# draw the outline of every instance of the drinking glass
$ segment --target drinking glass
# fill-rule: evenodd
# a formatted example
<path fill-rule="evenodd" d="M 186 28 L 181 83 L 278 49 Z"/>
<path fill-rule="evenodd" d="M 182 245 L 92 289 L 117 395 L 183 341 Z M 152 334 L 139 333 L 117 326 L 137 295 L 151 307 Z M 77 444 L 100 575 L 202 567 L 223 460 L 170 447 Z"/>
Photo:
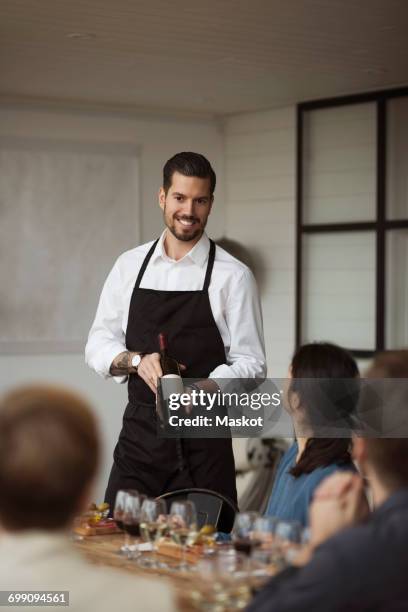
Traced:
<path fill-rule="evenodd" d="M 264 584 L 274 575 L 275 575 L 277 570 L 276 561 L 276 551 L 273 545 L 272 547 L 263 547 L 252 550 L 250 558 L 251 567 L 250 568 L 250 585 L 252 594 L 254 594 L 261 589 Z"/>
<path fill-rule="evenodd" d="M 122 489 L 118 491 L 115 500 L 115 504 L 113 512 L 113 518 L 120 530 L 124 531 L 123 518 L 125 510 L 125 505 L 128 494 L 133 494 L 138 495 L 138 491 L 129 489 L 129 490 Z M 125 531 L 125 540 L 123 545 L 118 552 L 121 554 L 127 554 L 130 552 L 129 548 L 130 542 L 129 534 Z"/>
<path fill-rule="evenodd" d="M 248 512 L 238 513 L 235 518 L 234 525 L 231 534 L 233 545 L 236 551 L 241 552 L 249 556 L 253 548 L 259 545 L 259 541 L 255 538 L 255 522 L 260 517 L 259 513 L 250 511 Z"/>
<path fill-rule="evenodd" d="M 311 533 L 309 527 L 304 527 L 301 532 L 300 543 L 291 546 L 286 554 L 286 561 L 288 564 L 297 566 L 302 565 L 309 559 L 312 551 L 311 546 Z"/>
<path fill-rule="evenodd" d="M 224 549 L 212 557 L 198 559 L 196 571 L 197 578 L 193 583 L 190 593 L 195 606 L 204 611 L 239 610 L 245 608 L 249 602 L 251 594 L 249 577 L 250 565 L 248 556 L 231 549 Z"/>
<path fill-rule="evenodd" d="M 123 528 L 128 538 L 132 537 L 136 539 L 140 539 L 141 508 L 146 496 L 138 493 L 137 491 L 132 490 L 127 492 L 127 494 L 124 499 L 124 508 L 122 518 Z M 135 547 L 128 546 L 128 556 L 131 558 L 137 558 L 140 554 Z"/>
<path fill-rule="evenodd" d="M 175 568 L 181 571 L 185 571 L 189 569 L 189 565 L 186 560 L 186 554 L 188 542 L 196 537 L 197 533 L 197 515 L 195 505 L 192 501 L 175 501 L 171 504 L 169 519 L 170 534 L 173 540 L 182 547 L 182 560 L 179 566 Z"/>
<path fill-rule="evenodd" d="M 275 542 L 279 552 L 278 557 L 278 561 L 283 565 L 287 565 L 293 555 L 299 550 L 302 539 L 302 527 L 300 523 L 296 521 L 283 520 L 279 520 L 276 525 L 275 532 Z"/>
<path fill-rule="evenodd" d="M 251 596 L 250 583 L 250 563 L 248 555 L 229 549 L 220 552 L 217 558 L 217 564 L 218 580 L 221 586 L 221 590 L 218 599 L 221 604 L 225 601 L 228 610 L 237 610 L 245 608 L 248 604 Z"/>
<path fill-rule="evenodd" d="M 275 531 L 275 535 L 278 540 L 283 543 L 289 543 L 300 544 L 302 535 L 302 527 L 299 522 L 295 521 L 278 520 L 276 524 Z"/>
<path fill-rule="evenodd" d="M 272 548 L 277 524 L 279 522 L 277 518 L 273 516 L 260 516 L 255 519 L 253 527 L 252 536 L 254 540 L 260 542 L 260 545 L 264 548 Z"/>
<path fill-rule="evenodd" d="M 144 556 L 140 561 L 140 564 L 144 567 L 156 568 L 160 567 L 155 558 L 155 553 L 157 549 L 156 543 L 163 533 L 163 528 L 166 524 L 166 504 L 164 500 L 146 498 L 143 502 L 141 509 L 140 526 L 140 533 L 143 540 L 152 544 L 153 555 L 148 558 Z"/>

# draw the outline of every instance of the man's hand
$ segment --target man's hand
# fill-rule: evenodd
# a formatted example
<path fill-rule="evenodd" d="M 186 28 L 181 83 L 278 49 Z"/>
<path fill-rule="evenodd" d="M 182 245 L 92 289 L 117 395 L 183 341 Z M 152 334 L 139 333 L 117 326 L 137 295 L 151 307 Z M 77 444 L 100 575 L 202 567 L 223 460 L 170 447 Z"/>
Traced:
<path fill-rule="evenodd" d="M 160 353 L 153 353 L 151 354 L 145 354 L 142 359 L 137 369 L 138 374 L 146 383 L 152 391 L 156 394 L 157 390 L 157 379 L 163 375 L 163 374 L 160 362 Z M 179 367 L 181 371 L 186 369 L 185 365 L 179 363 Z"/>
<path fill-rule="evenodd" d="M 162 376 L 162 370 L 160 362 L 160 353 L 153 353 L 144 355 L 137 369 L 138 374 L 145 382 L 154 393 L 158 392 L 157 391 L 157 379 Z"/>
<path fill-rule="evenodd" d="M 359 475 L 350 473 L 340 472 L 326 478 L 317 489 L 310 507 L 311 544 L 315 547 L 344 528 L 354 525 L 365 518 L 370 512 L 364 490 L 363 481 Z"/>

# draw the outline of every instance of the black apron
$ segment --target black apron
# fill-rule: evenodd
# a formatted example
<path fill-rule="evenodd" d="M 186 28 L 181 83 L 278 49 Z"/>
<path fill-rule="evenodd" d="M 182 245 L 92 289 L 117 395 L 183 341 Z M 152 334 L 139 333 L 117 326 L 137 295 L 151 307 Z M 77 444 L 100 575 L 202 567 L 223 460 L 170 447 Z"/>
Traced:
<path fill-rule="evenodd" d="M 232 442 L 231 438 L 181 439 L 166 439 L 158 437 L 155 396 L 146 383 L 136 374 L 131 374 L 128 383 L 128 404 L 124 413 L 122 429 L 114 453 L 114 461 L 104 499 L 113 507 L 117 490 L 124 488 L 133 488 L 149 496 L 155 497 L 169 491 L 191 487 L 208 488 L 223 494 L 235 502 L 237 500 Z M 215 256 L 215 243 L 211 240 L 207 267 L 203 289 L 196 291 L 165 291 L 140 288 L 141 280 L 158 242 L 156 241 L 147 254 L 139 272 L 131 298 L 126 336 L 127 350 L 145 353 L 158 352 L 158 333 L 167 333 L 170 355 L 188 367 L 182 374 L 187 378 L 207 378 L 214 369 L 225 362 L 225 349 L 212 313 L 208 292 Z"/>

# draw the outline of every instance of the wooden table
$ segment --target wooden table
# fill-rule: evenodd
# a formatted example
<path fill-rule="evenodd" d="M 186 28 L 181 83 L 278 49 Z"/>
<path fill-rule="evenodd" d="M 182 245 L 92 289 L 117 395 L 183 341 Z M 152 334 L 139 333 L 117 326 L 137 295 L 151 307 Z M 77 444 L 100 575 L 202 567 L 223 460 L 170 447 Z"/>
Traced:
<path fill-rule="evenodd" d="M 179 609 L 183 612 L 191 612 L 195 609 L 189 599 L 188 594 L 191 588 L 191 574 L 185 573 L 176 573 L 170 570 L 162 569 L 143 568 L 138 565 L 137 561 L 129 559 L 118 552 L 124 541 L 124 534 L 118 534 L 116 535 L 93 536 L 85 537 L 79 541 L 75 542 L 76 548 L 80 550 L 91 563 L 118 568 L 124 571 L 141 576 L 160 576 L 165 580 L 167 579 L 175 590 L 177 599 L 179 603 Z M 165 562 L 170 566 L 177 565 L 178 561 L 173 560 L 167 556 L 157 555 L 157 560 Z"/>
<path fill-rule="evenodd" d="M 181 612 L 192 612 L 197 610 L 192 603 L 190 595 L 196 579 L 194 574 L 171 571 L 171 569 L 161 569 L 143 568 L 138 565 L 137 561 L 129 559 L 118 552 L 124 541 L 124 534 L 96 536 L 85 537 L 81 540 L 76 542 L 76 546 L 87 558 L 91 563 L 118 568 L 124 571 L 141 576 L 160 576 L 163 580 L 168 580 L 175 591 L 178 608 Z M 156 558 L 158 562 L 162 561 L 170 567 L 178 564 L 180 560 L 176 560 L 164 555 L 156 554 Z"/>

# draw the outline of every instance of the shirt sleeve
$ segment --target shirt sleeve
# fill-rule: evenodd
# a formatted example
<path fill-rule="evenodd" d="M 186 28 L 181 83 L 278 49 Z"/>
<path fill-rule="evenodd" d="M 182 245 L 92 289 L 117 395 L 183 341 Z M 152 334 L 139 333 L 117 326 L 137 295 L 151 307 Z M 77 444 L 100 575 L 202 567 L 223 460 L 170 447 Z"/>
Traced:
<path fill-rule="evenodd" d="M 94 321 L 89 334 L 85 350 L 85 361 L 97 374 L 104 378 L 111 378 L 110 367 L 114 358 L 122 352 L 126 351 L 125 336 L 122 326 L 123 316 L 123 294 L 118 259 L 107 278 L 103 287 Z M 119 383 L 127 381 L 127 376 L 112 377 Z"/>
<path fill-rule="evenodd" d="M 263 379 L 266 375 L 266 361 L 263 334 L 263 328 L 261 308 L 257 286 L 252 273 L 248 268 L 244 268 L 241 273 L 237 275 L 231 285 L 226 305 L 225 317 L 230 337 L 230 344 L 226 351 L 226 363 L 219 366 L 210 373 L 209 378 L 226 379 L 238 378 L 247 379 L 258 378 Z"/>

